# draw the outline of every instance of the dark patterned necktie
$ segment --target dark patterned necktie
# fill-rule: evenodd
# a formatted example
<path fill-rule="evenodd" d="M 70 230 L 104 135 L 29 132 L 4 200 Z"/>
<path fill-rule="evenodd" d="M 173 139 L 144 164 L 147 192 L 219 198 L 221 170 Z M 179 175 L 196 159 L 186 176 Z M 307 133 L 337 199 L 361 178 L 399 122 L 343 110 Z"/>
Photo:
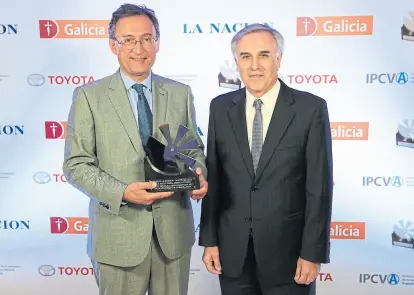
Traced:
<path fill-rule="evenodd" d="M 262 116 L 261 107 L 263 103 L 261 99 L 256 99 L 253 104 L 256 110 L 254 119 L 253 123 L 252 140 L 252 146 L 251 150 L 253 162 L 254 172 L 256 173 L 257 168 L 260 158 L 262 152 L 263 142 L 263 120 Z"/>
<path fill-rule="evenodd" d="M 141 140 L 144 146 L 146 146 L 149 138 L 152 134 L 152 113 L 148 102 L 144 94 L 143 87 L 146 87 L 141 84 L 135 84 L 131 87 L 136 90 L 138 94 L 138 101 L 137 105 L 138 111 L 138 119 L 139 129 Z"/>

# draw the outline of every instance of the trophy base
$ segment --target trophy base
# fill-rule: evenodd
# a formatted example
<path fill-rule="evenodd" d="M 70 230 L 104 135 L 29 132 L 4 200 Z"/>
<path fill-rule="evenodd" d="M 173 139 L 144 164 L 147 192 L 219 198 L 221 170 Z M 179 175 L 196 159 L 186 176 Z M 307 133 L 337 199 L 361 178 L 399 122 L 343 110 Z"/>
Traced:
<path fill-rule="evenodd" d="M 196 190 L 200 188 L 199 181 L 198 177 L 185 177 L 181 178 L 175 178 L 161 179 L 159 178 L 154 181 L 157 183 L 157 187 L 153 189 L 152 189 L 148 191 L 155 192 L 180 192 Z"/>
<path fill-rule="evenodd" d="M 410 241 L 406 239 L 402 239 L 397 236 L 394 231 L 394 233 L 392 235 L 392 245 L 395 246 L 401 247 L 414 249 L 414 240 L 410 240 Z"/>
<path fill-rule="evenodd" d="M 149 192 L 179 192 L 190 191 L 200 189 L 200 183 L 198 175 L 191 169 L 187 169 L 183 172 L 179 172 L 177 168 L 171 167 L 166 168 L 167 171 L 162 171 L 158 169 L 146 158 L 145 161 L 145 177 L 146 181 L 153 181 L 157 183 L 157 185 L 155 188 L 147 190 Z"/>

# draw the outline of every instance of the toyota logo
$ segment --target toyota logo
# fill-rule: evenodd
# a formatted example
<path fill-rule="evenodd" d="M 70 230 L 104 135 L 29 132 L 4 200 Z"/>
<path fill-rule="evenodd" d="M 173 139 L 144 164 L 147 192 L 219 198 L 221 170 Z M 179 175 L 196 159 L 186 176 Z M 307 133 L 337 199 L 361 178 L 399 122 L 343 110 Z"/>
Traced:
<path fill-rule="evenodd" d="M 45 184 L 51 181 L 51 176 L 47 173 L 42 171 L 38 171 L 40 172 L 35 173 L 33 177 L 33 179 L 36 183 L 41 184 Z"/>
<path fill-rule="evenodd" d="M 38 270 L 39 274 L 43 276 L 53 276 L 56 272 L 55 268 L 53 266 L 49 265 L 43 265 L 38 268 Z"/>
<path fill-rule="evenodd" d="M 44 76 L 40 74 L 31 74 L 27 79 L 28 84 L 32 86 L 40 86 L 44 85 L 46 80 Z"/>

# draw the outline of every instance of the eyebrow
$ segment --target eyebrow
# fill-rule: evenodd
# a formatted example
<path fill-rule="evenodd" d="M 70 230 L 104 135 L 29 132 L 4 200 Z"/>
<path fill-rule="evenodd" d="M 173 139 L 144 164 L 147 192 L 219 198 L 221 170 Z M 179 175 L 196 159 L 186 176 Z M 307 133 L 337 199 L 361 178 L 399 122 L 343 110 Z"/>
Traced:
<path fill-rule="evenodd" d="M 268 50 L 264 50 L 259 52 L 261 54 L 268 54 L 272 53 Z M 242 56 L 246 55 L 250 55 L 250 53 L 246 52 L 242 52 L 238 55 Z"/>
<path fill-rule="evenodd" d="M 146 33 L 140 36 L 142 37 L 147 36 L 151 36 L 152 38 L 152 34 L 150 33 Z M 130 34 L 126 34 L 128 35 L 122 35 L 122 37 L 134 37 L 135 39 L 135 36 Z"/>

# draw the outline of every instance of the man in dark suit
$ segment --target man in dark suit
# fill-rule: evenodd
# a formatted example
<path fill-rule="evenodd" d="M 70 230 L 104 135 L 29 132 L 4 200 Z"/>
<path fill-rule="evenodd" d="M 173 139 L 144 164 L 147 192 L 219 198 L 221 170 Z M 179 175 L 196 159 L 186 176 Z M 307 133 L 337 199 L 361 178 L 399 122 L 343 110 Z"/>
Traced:
<path fill-rule="evenodd" d="M 246 87 L 217 97 L 211 103 L 207 147 L 207 168 L 209 172 L 209 191 L 202 204 L 199 245 L 205 247 L 203 260 L 210 273 L 219 274 L 222 295 L 302 295 L 315 293 L 315 281 L 319 272 L 321 263 L 329 263 L 330 227 L 333 189 L 331 135 L 326 101 L 309 93 L 292 89 L 277 77 L 283 51 L 283 37 L 276 30 L 258 23 L 244 28 L 232 39 L 232 49 L 241 78 Z"/>

